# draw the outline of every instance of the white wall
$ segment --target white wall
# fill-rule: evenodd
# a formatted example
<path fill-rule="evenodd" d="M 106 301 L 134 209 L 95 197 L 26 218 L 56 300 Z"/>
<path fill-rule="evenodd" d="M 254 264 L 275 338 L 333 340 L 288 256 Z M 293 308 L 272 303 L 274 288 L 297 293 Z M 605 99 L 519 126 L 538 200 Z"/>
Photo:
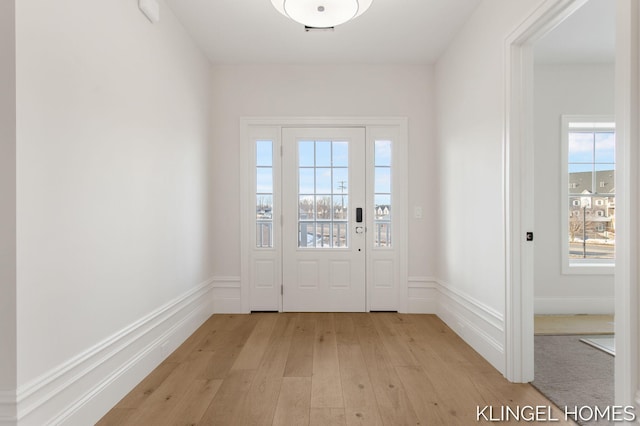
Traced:
<path fill-rule="evenodd" d="M 56 371 L 60 366 L 210 278 L 208 195 L 209 94 L 210 78 L 209 64 L 165 5 L 161 3 L 161 22 L 153 26 L 139 11 L 135 0 L 98 1 L 74 0 L 55 1 L 21 0 L 16 5 L 17 49 L 17 171 L 18 375 L 19 390 Z"/>
<path fill-rule="evenodd" d="M 614 115 L 615 92 L 614 64 L 536 64 L 534 71 L 534 119 L 535 205 L 535 244 L 534 248 L 535 266 L 535 312 L 543 314 L 598 313 L 614 313 L 614 275 L 563 275 L 561 249 L 561 205 L 560 186 L 561 172 L 567 169 L 560 164 L 561 125 L 560 118 L 561 114 L 584 115 Z"/>
<path fill-rule="evenodd" d="M 0 407 L 2 404 L 2 391 L 13 391 L 16 385 L 16 232 L 16 120 L 15 87 L 15 0 L 0 2 L 0 201 L 0 340 L 2 347 L 0 351 Z M 0 408 L 0 417 L 4 414 Z"/>
<path fill-rule="evenodd" d="M 442 299 L 440 315 L 498 369 L 504 372 L 505 256 L 505 225 L 503 191 L 503 146 L 505 123 L 505 39 L 543 1 L 539 0 L 515 1 L 485 0 L 479 6 L 452 43 L 436 64 L 438 173 L 437 181 L 440 187 L 440 196 L 437 276 L 444 287 L 451 290 L 451 297 Z"/>
<path fill-rule="evenodd" d="M 213 109 L 212 113 L 213 143 L 213 181 L 225 183 L 216 187 L 214 222 L 225 225 L 216 228 L 214 239 L 215 275 L 221 277 L 238 277 L 240 273 L 240 253 L 239 152 L 239 118 L 245 116 L 405 116 L 409 118 L 409 182 L 408 195 L 410 211 L 417 205 L 424 207 L 424 219 L 410 219 L 409 235 L 414 237 L 409 240 L 409 276 L 433 276 L 435 255 L 434 236 L 437 225 L 435 221 L 436 199 L 435 160 L 433 154 L 433 93 L 432 68 L 428 66 L 402 66 L 352 65 L 348 66 L 260 65 L 220 65 L 213 68 Z"/>

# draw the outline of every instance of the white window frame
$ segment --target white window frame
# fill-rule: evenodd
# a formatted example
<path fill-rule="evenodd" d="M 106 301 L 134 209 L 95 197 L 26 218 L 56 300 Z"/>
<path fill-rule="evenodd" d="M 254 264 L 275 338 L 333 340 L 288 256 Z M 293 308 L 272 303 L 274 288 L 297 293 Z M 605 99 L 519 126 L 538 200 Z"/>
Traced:
<path fill-rule="evenodd" d="M 568 136 L 570 131 L 581 130 L 615 130 L 615 119 L 613 116 L 587 115 L 561 115 L 561 158 L 561 213 L 558 217 L 562 218 L 560 237 L 562 260 L 562 273 L 568 275 L 580 274 L 585 275 L 613 275 L 615 267 L 615 260 L 607 259 L 598 259 L 578 260 L 569 258 L 569 240 L 567 236 L 569 233 L 569 223 L 567 213 L 570 209 L 569 196 L 569 175 L 567 171 L 568 161 Z M 596 123 L 603 124 L 590 127 L 570 127 L 568 123 Z M 610 123 L 611 125 L 604 125 L 604 123 Z"/>

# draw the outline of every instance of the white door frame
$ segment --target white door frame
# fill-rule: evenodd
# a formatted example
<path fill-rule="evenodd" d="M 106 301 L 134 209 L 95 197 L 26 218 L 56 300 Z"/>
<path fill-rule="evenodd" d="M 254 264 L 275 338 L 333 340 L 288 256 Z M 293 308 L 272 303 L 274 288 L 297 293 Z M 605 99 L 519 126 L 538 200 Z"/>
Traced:
<path fill-rule="evenodd" d="M 396 275 L 398 296 L 397 312 L 408 312 L 408 195 L 406 191 L 408 184 L 408 119 L 404 117 L 242 117 L 240 121 L 240 173 L 241 249 L 241 275 L 240 280 L 241 312 L 248 314 L 251 310 L 251 257 L 254 250 L 255 214 L 250 214 L 254 206 L 253 184 L 248 177 L 252 176 L 251 169 L 256 166 L 250 161 L 249 142 L 257 128 L 271 128 L 272 138 L 277 138 L 277 145 L 280 146 L 281 129 L 288 127 L 365 127 L 367 144 L 372 137 L 382 137 L 392 134 L 396 145 L 393 171 L 394 185 L 394 197 L 394 234 L 400 243 L 395 246 L 397 251 L 397 271 Z M 371 280 L 367 279 L 367 311 L 371 310 L 370 295 Z M 367 276 L 371 277 L 370 266 L 371 250 L 367 250 Z M 282 312 L 282 299 L 280 298 L 278 310 Z M 278 204 L 281 200 L 274 200 L 274 204 Z M 281 275 L 281 270 L 274 275 Z"/>
<path fill-rule="evenodd" d="M 584 4 L 587 0 L 547 0 L 505 40 L 506 76 L 504 159 L 504 180 L 506 255 L 505 376 L 512 382 L 524 382 L 533 381 L 533 308 L 534 292 L 533 269 L 533 246 L 525 240 L 525 233 L 533 230 L 533 182 L 534 178 L 533 163 L 533 58 L 532 45 Z M 616 216 L 619 239 L 616 243 L 616 275 L 615 282 L 616 316 L 615 325 L 616 339 L 615 378 L 616 404 L 627 405 L 633 402 L 640 403 L 638 387 L 638 273 L 636 264 L 638 257 L 638 235 L 637 218 L 632 215 L 638 206 L 638 175 L 635 169 L 639 158 L 638 139 L 638 8 L 637 0 L 618 0 L 616 70 L 616 149 L 617 153 Z"/>

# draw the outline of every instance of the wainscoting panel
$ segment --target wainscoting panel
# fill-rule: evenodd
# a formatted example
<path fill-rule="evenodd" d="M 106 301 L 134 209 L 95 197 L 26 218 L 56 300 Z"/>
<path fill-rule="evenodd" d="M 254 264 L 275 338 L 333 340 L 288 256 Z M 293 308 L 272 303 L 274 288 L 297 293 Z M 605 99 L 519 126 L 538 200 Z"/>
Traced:
<path fill-rule="evenodd" d="M 438 292 L 438 284 L 436 279 L 432 277 L 408 277 L 408 290 L 407 294 L 408 298 L 407 305 L 407 312 L 417 314 L 437 314 Z"/>
<path fill-rule="evenodd" d="M 65 424 L 76 425 L 93 424 L 134 387 L 201 325 L 212 315 L 211 296 L 213 280 L 208 280 L 190 290 L 68 361 L 17 389 L 17 420 L 21 426 L 40 426 L 44 424 Z"/>
<path fill-rule="evenodd" d="M 504 343 L 505 335 L 503 315 L 469 296 L 461 291 L 450 286 L 442 281 L 438 281 L 439 297 L 437 315 L 453 330 L 497 369 L 503 374 L 505 373 L 505 360 Z"/>
<path fill-rule="evenodd" d="M 212 294 L 213 300 L 213 313 L 243 313 L 241 287 L 241 279 L 237 276 L 231 276 L 229 277 L 214 277 Z"/>
<path fill-rule="evenodd" d="M 7 391 L 0 391 L 0 426 L 14 426 L 16 422 L 16 396 L 15 392 Z"/>

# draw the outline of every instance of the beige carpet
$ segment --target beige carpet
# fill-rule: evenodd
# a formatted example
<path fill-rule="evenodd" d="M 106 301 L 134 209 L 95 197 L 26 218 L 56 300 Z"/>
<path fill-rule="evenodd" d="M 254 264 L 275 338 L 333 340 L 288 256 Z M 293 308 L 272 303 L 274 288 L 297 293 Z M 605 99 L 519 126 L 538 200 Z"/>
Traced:
<path fill-rule="evenodd" d="M 578 335 L 537 335 L 535 339 L 535 380 L 531 383 L 560 408 L 568 407 L 597 406 L 603 411 L 614 404 L 614 357 L 600 350 L 594 348 L 580 341 L 584 337 L 593 337 Z M 613 422 L 602 420 L 590 422 L 577 421 L 585 426 L 613 426 Z"/>
<path fill-rule="evenodd" d="M 537 335 L 576 335 L 587 334 L 591 335 L 614 334 L 614 320 L 613 315 L 536 315 L 534 319 L 534 333 Z"/>

